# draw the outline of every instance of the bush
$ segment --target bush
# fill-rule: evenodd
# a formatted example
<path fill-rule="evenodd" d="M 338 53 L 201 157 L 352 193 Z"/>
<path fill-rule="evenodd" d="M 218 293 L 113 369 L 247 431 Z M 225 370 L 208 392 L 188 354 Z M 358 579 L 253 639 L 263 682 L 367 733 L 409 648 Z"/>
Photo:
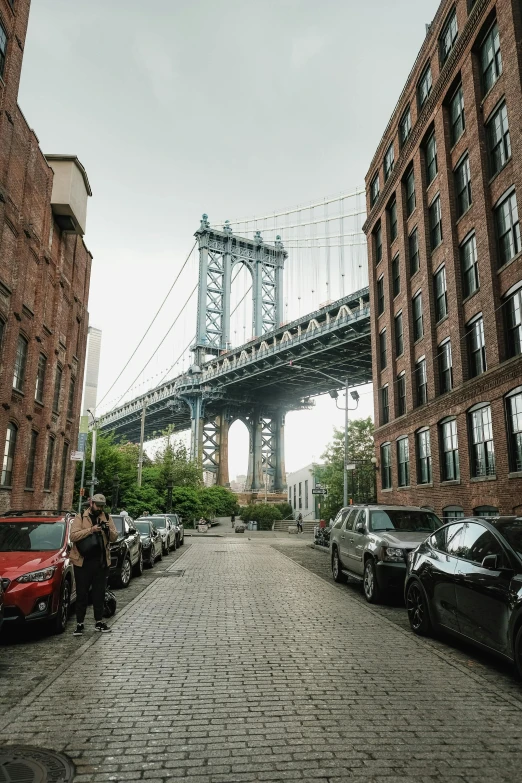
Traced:
<path fill-rule="evenodd" d="M 258 530 L 271 530 L 274 522 L 283 518 L 282 514 L 275 504 L 251 504 L 241 509 L 241 518 L 244 522 L 257 521 L 258 525 Z"/>
<path fill-rule="evenodd" d="M 282 502 L 274 504 L 274 505 L 280 512 L 282 516 L 282 519 L 293 519 L 293 509 L 291 504 L 287 502 Z"/>

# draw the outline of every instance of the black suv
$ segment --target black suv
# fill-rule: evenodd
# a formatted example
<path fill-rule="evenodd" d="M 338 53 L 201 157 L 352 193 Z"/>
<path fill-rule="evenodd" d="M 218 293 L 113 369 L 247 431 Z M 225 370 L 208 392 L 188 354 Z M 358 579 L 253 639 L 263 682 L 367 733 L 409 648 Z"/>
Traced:
<path fill-rule="evenodd" d="M 109 577 L 110 581 L 115 583 L 120 587 L 125 588 L 129 585 L 133 571 L 136 576 L 143 574 L 143 555 L 141 538 L 130 517 L 119 515 L 111 515 L 119 535 L 117 541 L 110 544 L 111 562 Z"/>

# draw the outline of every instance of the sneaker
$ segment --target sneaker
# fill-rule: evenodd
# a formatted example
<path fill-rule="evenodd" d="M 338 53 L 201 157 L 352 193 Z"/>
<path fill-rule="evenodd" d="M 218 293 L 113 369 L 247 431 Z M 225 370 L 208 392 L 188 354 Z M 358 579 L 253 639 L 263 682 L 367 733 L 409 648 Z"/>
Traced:
<path fill-rule="evenodd" d="M 82 623 L 78 623 L 74 632 L 73 633 L 74 636 L 80 636 L 84 634 L 84 624 Z"/>
<path fill-rule="evenodd" d="M 95 626 L 95 631 L 100 631 L 98 632 L 106 633 L 111 632 L 111 630 L 107 625 L 106 623 L 101 622 L 97 622 Z"/>

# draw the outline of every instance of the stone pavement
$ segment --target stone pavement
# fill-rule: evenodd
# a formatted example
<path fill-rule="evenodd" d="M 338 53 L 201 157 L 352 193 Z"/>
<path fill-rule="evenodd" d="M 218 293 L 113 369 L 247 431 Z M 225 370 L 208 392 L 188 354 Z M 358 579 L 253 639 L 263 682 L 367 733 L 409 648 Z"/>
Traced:
<path fill-rule="evenodd" d="M 196 783 L 247 783 L 251 781 L 277 781 L 393 783 L 519 781 L 522 768 L 522 698 L 477 673 L 429 642 L 420 639 L 363 602 L 348 588 L 339 589 L 294 560 L 304 555 L 304 547 L 275 549 L 267 543 L 211 538 L 195 540 L 170 568 L 184 574 L 158 577 L 117 616 L 111 635 L 78 640 L 78 650 L 0 720 L 0 735 L 4 742 L 36 744 L 67 753 L 77 765 L 76 783 L 147 780 L 152 783 L 179 779 Z M 327 560 L 323 554 L 309 550 L 321 565 Z"/>

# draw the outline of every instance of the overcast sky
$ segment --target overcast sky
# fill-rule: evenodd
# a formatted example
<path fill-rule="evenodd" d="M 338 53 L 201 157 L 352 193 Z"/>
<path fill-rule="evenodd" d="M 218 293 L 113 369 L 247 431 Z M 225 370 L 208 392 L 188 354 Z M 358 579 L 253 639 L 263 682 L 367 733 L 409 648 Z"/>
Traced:
<path fill-rule="evenodd" d="M 33 0 L 20 91 L 20 105 L 46 153 L 76 153 L 86 168 L 92 188 L 85 240 L 94 257 L 89 307 L 92 324 L 103 330 L 100 397 L 106 392 L 134 348 L 191 247 L 202 211 L 219 218 L 261 214 L 360 186 L 438 4 L 435 0 L 200 0 Z M 329 397 L 317 401 L 316 411 L 290 414 L 287 419 L 287 469 L 294 470 L 320 457 L 335 425 L 342 426 L 342 417 Z M 125 391 L 147 361 L 194 282 L 185 277 L 132 365 L 108 397 L 110 401 Z M 246 437 L 241 423 L 231 430 L 230 475 L 246 472 Z M 178 340 L 168 341 L 141 376 L 143 384 L 168 367 Z M 182 322 L 176 328 L 177 338 L 190 340 L 193 324 Z M 361 413 L 371 415 L 372 394 L 361 396 Z"/>

